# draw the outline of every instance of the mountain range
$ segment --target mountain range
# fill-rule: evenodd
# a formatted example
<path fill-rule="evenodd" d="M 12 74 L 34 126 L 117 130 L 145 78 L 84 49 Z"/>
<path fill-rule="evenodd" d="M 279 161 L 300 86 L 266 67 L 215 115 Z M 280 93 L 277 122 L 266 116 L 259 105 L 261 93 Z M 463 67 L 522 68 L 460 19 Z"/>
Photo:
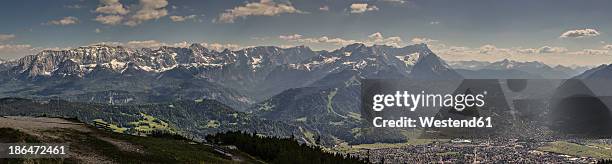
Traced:
<path fill-rule="evenodd" d="M 600 65 L 600 66 L 593 68 L 583 72 L 583 73 L 574 77 L 574 78 L 581 79 L 612 79 L 612 65 Z"/>
<path fill-rule="evenodd" d="M 505 59 L 497 62 L 475 61 L 457 61 L 449 62 L 449 64 L 461 74 L 467 78 L 478 79 L 482 78 L 489 79 L 497 79 L 502 78 L 513 79 L 566 79 L 579 74 L 590 68 L 583 66 L 570 67 L 559 65 L 552 67 L 543 63 L 538 61 L 522 62 Z"/>
<path fill-rule="evenodd" d="M 194 44 L 187 48 L 162 47 L 156 50 L 148 49 L 141 49 L 137 50 L 116 46 L 96 45 L 67 50 L 53 51 L 47 50 L 35 55 L 28 56 L 15 61 L 13 67 L 4 70 L 4 74 L 8 75 L 1 79 L 8 83 L 28 83 L 34 87 L 19 87 L 19 94 L 27 90 L 29 95 L 44 96 L 58 96 L 77 101 L 103 102 L 120 103 L 170 101 L 174 99 L 217 99 L 235 108 L 243 108 L 255 100 L 238 92 L 246 93 L 265 81 L 266 75 L 279 65 L 298 62 L 313 55 L 313 51 L 305 47 L 282 49 L 275 47 L 261 47 L 249 48 L 238 51 L 228 51 L 219 52 L 209 50 L 198 44 Z"/>
<path fill-rule="evenodd" d="M 368 77 L 387 76 L 426 78 L 444 77 L 459 78 L 457 74 L 423 44 L 397 48 L 386 46 L 368 46 L 361 44 L 353 44 L 331 52 L 325 51 L 313 51 L 307 47 L 301 46 L 290 48 L 281 48 L 269 46 L 247 48 L 236 51 L 225 50 L 221 52 L 210 50 L 198 44 L 193 44 L 187 48 L 163 47 L 156 49 L 133 49 L 117 46 L 95 45 L 66 50 L 46 50 L 34 55 L 27 56 L 18 60 L 2 64 L 1 70 L 6 76 L 0 77 L 0 81 L 4 84 L 0 91 L 0 95 L 21 97 L 28 96 L 41 97 L 58 96 L 72 101 L 115 103 L 171 101 L 175 99 L 215 99 L 239 110 L 246 109 L 249 104 L 264 100 L 287 89 L 305 86 L 329 74 L 351 69 L 363 70 Z"/>
<path fill-rule="evenodd" d="M 183 101 L 215 100 L 227 105 L 233 110 L 240 111 L 265 119 L 300 125 L 299 132 L 309 134 L 310 141 L 316 135 L 330 142 L 335 136 L 347 141 L 356 140 L 351 132 L 361 118 L 357 105 L 359 94 L 359 80 L 367 78 L 459 79 L 463 78 L 424 44 L 413 45 L 399 48 L 379 45 L 369 46 L 357 43 L 332 51 L 315 51 L 303 46 L 284 48 L 268 46 L 247 48 L 235 51 L 225 50 L 221 52 L 210 50 L 196 43 L 186 48 L 170 47 L 161 47 L 157 49 L 134 49 L 118 46 L 94 45 L 65 50 L 48 50 L 13 61 L 2 64 L 0 83 L 0 96 L 5 97 L 20 97 L 37 99 L 56 98 L 73 102 L 114 104 L 118 105 L 129 104 L 172 103 Z M 189 129 L 194 126 L 183 122 L 171 121 Z M 347 123 L 346 130 L 338 131 L 333 129 Z M 231 129 L 222 127 L 221 131 Z"/>
<path fill-rule="evenodd" d="M 193 44 L 188 47 L 168 47 L 135 49 L 118 46 L 94 45 L 65 50 L 48 50 L 16 60 L 0 63 L 0 97 L 18 97 L 36 99 L 61 99 L 69 102 L 118 105 L 112 108 L 125 108 L 134 116 L 143 111 L 164 119 L 192 135 L 200 135 L 230 130 L 262 131 L 273 135 L 276 128 L 282 127 L 279 136 L 302 135 L 304 142 L 314 143 L 315 138 L 320 138 L 323 145 L 333 145 L 339 142 L 359 143 L 388 142 L 399 142 L 407 140 L 401 131 L 378 131 L 361 127 L 362 119 L 359 106 L 360 96 L 360 80 L 365 79 L 426 79 L 445 80 L 472 78 L 568 78 L 584 69 L 559 66 L 551 67 L 539 62 L 521 62 L 506 60 L 491 63 L 474 61 L 454 62 L 448 64 L 428 48 L 426 44 L 419 44 L 402 47 L 396 47 L 355 43 L 332 51 L 314 51 L 304 46 L 285 48 L 270 46 L 252 47 L 234 51 L 228 50 L 220 51 L 210 50 L 199 44 Z M 216 119 L 220 123 L 234 123 L 238 120 L 251 126 L 221 127 L 217 129 L 198 129 L 209 122 L 187 121 L 202 119 Z M 87 110 L 90 114 L 83 121 L 90 121 L 98 116 L 111 115 L 115 118 L 131 119 L 121 115 L 122 111 L 114 110 L 115 114 L 105 114 Z M 600 75 L 605 73 L 594 73 L 611 69 L 598 67 L 577 77 Z M 225 105 L 201 105 L 191 103 L 209 100 Z M 212 106 L 217 109 L 194 115 L 193 113 Z M 163 111 L 178 109 L 175 114 Z M 224 114 L 213 117 L 205 114 Z M 266 126 L 271 121 L 274 125 Z"/>

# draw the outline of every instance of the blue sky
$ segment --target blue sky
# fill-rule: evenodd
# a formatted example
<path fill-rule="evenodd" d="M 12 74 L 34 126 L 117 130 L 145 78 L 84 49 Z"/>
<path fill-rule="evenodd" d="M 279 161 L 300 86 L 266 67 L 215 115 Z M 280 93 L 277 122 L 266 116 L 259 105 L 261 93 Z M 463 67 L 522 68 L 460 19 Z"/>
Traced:
<path fill-rule="evenodd" d="M 526 61 L 537 60 L 550 64 L 579 65 L 593 65 L 612 62 L 612 9 L 612 1 L 606 0 L 397 0 L 371 0 L 367 1 L 337 0 L 149 0 L 51 0 L 47 1 L 33 0 L 12 0 L 1 2 L 0 11 L 0 58 L 11 59 L 33 54 L 43 49 L 59 49 L 82 46 L 102 42 L 137 48 L 144 47 L 154 47 L 162 45 L 183 46 L 189 43 L 204 43 L 213 49 L 234 48 L 262 45 L 291 46 L 306 45 L 316 49 L 332 49 L 355 42 L 400 46 L 425 42 L 438 54 L 448 60 L 484 60 L 491 61 L 507 58 Z"/>

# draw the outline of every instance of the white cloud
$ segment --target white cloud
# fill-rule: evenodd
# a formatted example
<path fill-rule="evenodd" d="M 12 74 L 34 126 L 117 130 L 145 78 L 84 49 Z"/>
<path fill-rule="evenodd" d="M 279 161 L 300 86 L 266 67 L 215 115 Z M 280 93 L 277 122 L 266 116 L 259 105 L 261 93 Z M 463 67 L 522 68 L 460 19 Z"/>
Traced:
<path fill-rule="evenodd" d="M 538 52 L 538 49 L 532 48 L 527 48 L 523 49 L 519 48 L 520 49 L 516 49 L 517 52 L 523 54 L 533 54 Z"/>
<path fill-rule="evenodd" d="M 432 21 L 428 24 L 435 25 L 440 24 L 440 22 L 438 21 Z"/>
<path fill-rule="evenodd" d="M 445 53 L 460 54 L 470 54 L 475 55 L 475 54 L 498 55 L 504 55 L 508 56 L 519 55 L 531 55 L 539 53 L 540 54 L 552 54 L 550 53 L 559 54 L 566 54 L 568 51 L 568 49 L 564 47 L 544 46 L 537 48 L 523 48 L 519 47 L 509 48 L 500 48 L 495 45 L 487 44 L 475 49 L 473 49 L 468 47 L 464 47 L 452 46 L 448 48 L 443 47 L 437 50 L 441 51 Z"/>
<path fill-rule="evenodd" d="M 92 43 L 87 46 L 100 45 L 116 46 L 124 46 L 126 45 L 120 42 L 98 42 L 96 43 Z"/>
<path fill-rule="evenodd" d="M 378 32 L 371 34 L 367 37 L 371 40 L 376 40 L 380 41 L 384 39 L 384 36 L 383 38 L 382 33 Z"/>
<path fill-rule="evenodd" d="M 538 54 L 539 53 L 563 53 L 568 51 L 568 49 L 563 47 L 554 47 L 548 46 L 544 46 L 537 49 Z"/>
<path fill-rule="evenodd" d="M 137 49 L 142 48 L 148 48 L 155 49 L 164 46 L 185 48 L 190 46 L 191 44 L 189 42 L 185 41 L 173 43 L 167 43 L 156 40 L 134 40 L 132 41 L 128 41 L 127 43 L 117 42 L 103 42 L 91 44 L 92 45 L 105 45 L 120 46 L 124 46 L 129 48 L 133 48 Z M 198 43 L 201 45 L 212 50 L 221 51 L 226 50 L 224 49 L 237 50 L 244 47 L 239 46 L 241 45 L 234 44 L 208 43 Z"/>
<path fill-rule="evenodd" d="M 159 41 L 155 40 L 143 40 L 141 41 L 131 41 L 127 42 L 126 46 L 128 47 L 135 48 L 155 48 L 160 47 L 164 44 Z"/>
<path fill-rule="evenodd" d="M 332 38 L 325 36 L 319 38 L 314 42 L 325 43 L 331 43 L 337 45 L 346 45 L 351 44 L 357 42 L 354 40 L 350 40 L 339 38 Z"/>
<path fill-rule="evenodd" d="M 176 15 L 174 16 L 170 16 L 170 19 L 174 22 L 180 22 L 190 19 L 194 19 L 198 16 L 196 15 L 180 16 L 176 16 Z"/>
<path fill-rule="evenodd" d="M 15 35 L 13 34 L 0 34 L 0 42 L 7 41 L 15 38 Z"/>
<path fill-rule="evenodd" d="M 95 12 L 99 13 L 108 14 L 126 15 L 129 11 L 128 9 L 124 8 L 123 4 L 120 3 L 119 0 L 100 0 L 100 3 L 102 3 L 102 5 L 96 8 Z"/>
<path fill-rule="evenodd" d="M 175 47 L 179 47 L 183 48 L 188 47 L 191 45 L 186 41 L 179 42 L 173 43 L 167 43 L 161 42 L 157 40 L 133 40 L 135 41 L 130 41 L 124 44 L 125 43 L 115 42 L 104 42 L 101 44 L 120 46 L 125 46 L 131 48 L 148 48 L 155 49 L 164 46 Z"/>
<path fill-rule="evenodd" d="M 103 14 L 104 15 L 99 15 L 93 20 L 95 20 L 103 24 L 112 25 L 116 25 L 121 24 L 124 20 L 123 24 L 129 26 L 136 26 L 144 22 L 149 20 L 158 19 L 168 15 L 168 12 L 165 7 L 169 5 L 167 0 L 139 0 L 138 6 L 137 4 L 130 8 L 139 9 L 131 15 L 127 15 L 130 13 L 129 9 L 119 2 L 119 0 L 100 0 L 101 4 L 94 12 Z"/>
<path fill-rule="evenodd" d="M 597 30 L 593 29 L 577 29 L 573 30 L 570 30 L 563 33 L 560 37 L 563 38 L 577 38 L 590 37 L 594 37 L 600 35 L 600 34 Z"/>
<path fill-rule="evenodd" d="M 573 66 L 571 65 L 585 66 L 589 66 L 609 63 L 612 59 L 611 50 L 595 49 L 586 49 L 573 52 L 568 51 L 567 48 L 551 46 L 544 46 L 537 48 L 526 48 L 520 47 L 504 48 L 491 44 L 484 45 L 480 47 L 470 48 L 472 47 L 452 46 L 437 46 L 441 43 L 435 43 L 434 46 L 429 46 L 432 50 L 434 52 L 446 61 L 469 61 L 473 60 L 493 62 L 505 59 L 514 60 L 523 62 L 530 61 L 539 61 L 552 66 L 556 65 Z M 547 54 L 542 54 L 540 51 L 545 52 L 550 52 Z M 549 53 L 551 52 L 559 52 L 557 53 Z M 535 54 L 541 54 L 543 55 L 533 55 Z"/>
<path fill-rule="evenodd" d="M 285 13 L 306 13 L 299 10 L 294 7 L 289 3 L 276 3 L 271 0 L 260 0 L 260 2 L 256 2 L 248 3 L 243 6 L 238 6 L 232 9 L 227 9 L 224 13 L 220 14 L 218 18 L 214 21 L 222 23 L 233 23 L 238 18 L 245 18 L 249 16 L 276 16 Z"/>
<path fill-rule="evenodd" d="M 369 11 L 376 11 L 380 9 L 378 7 L 374 5 L 370 5 L 366 3 L 352 3 L 350 7 L 350 13 L 358 13 L 356 14 L 363 13 Z"/>
<path fill-rule="evenodd" d="M 401 38 L 396 36 L 385 38 L 379 31 L 368 36 L 368 40 L 365 41 L 365 44 L 369 44 L 373 45 L 376 44 L 383 45 L 387 45 L 397 47 L 401 46 L 403 43 Z"/>
<path fill-rule="evenodd" d="M 4 58 L 14 58 L 21 57 L 35 53 L 35 52 L 31 45 L 27 44 L 0 44 L 0 56 Z"/>
<path fill-rule="evenodd" d="M 119 15 L 105 15 L 107 16 L 102 15 L 98 15 L 94 20 L 103 24 L 112 25 L 116 25 L 120 23 L 123 19 L 123 17 Z"/>
<path fill-rule="evenodd" d="M 609 51 L 607 50 L 588 49 L 583 49 L 582 51 L 578 51 L 569 53 L 569 54 L 576 55 L 604 55 L 608 54 Z"/>
<path fill-rule="evenodd" d="M 322 5 L 319 9 L 319 10 L 324 11 L 329 11 L 329 9 L 330 11 L 329 6 L 325 5 L 323 7 Z"/>
<path fill-rule="evenodd" d="M 517 51 L 513 49 L 503 48 L 499 48 L 496 46 L 491 44 L 487 44 L 485 45 L 484 45 L 475 50 L 469 49 L 467 49 L 469 50 L 464 52 L 469 53 L 475 53 L 491 55 L 509 55 L 514 53 L 517 52 Z"/>
<path fill-rule="evenodd" d="M 429 39 L 431 38 L 420 37 L 416 37 L 414 38 L 410 41 L 414 44 L 418 44 L 423 43 L 427 44 L 432 42 L 436 42 L 438 40 Z"/>
<path fill-rule="evenodd" d="M 139 2 L 140 9 L 133 15 L 132 15 L 128 21 L 124 23 L 125 25 L 132 26 L 136 26 L 142 23 L 142 22 L 154 19 L 158 19 L 167 15 L 168 13 L 165 7 L 169 4 L 167 0 L 140 0 Z"/>
<path fill-rule="evenodd" d="M 167 45 L 167 46 L 174 47 L 186 48 L 190 46 L 191 44 L 185 41 L 181 42 L 179 42 Z"/>
<path fill-rule="evenodd" d="M 453 52 L 462 52 L 467 51 L 471 48 L 466 47 L 456 46 L 452 46 L 448 48 L 450 49 L 449 50 Z"/>
<path fill-rule="evenodd" d="M 225 49 L 234 50 L 240 50 L 238 49 L 243 48 L 239 45 L 234 44 L 230 44 L 212 43 L 201 43 L 201 45 L 209 49 L 217 51 L 224 51 Z"/>
<path fill-rule="evenodd" d="M 325 36 L 317 37 L 305 37 L 299 34 L 282 35 L 278 37 L 283 40 L 302 43 L 311 44 L 322 44 L 327 46 L 332 45 L 343 46 L 355 43 L 363 43 L 369 45 L 385 45 L 398 47 L 404 44 L 401 38 L 396 36 L 390 37 L 384 37 L 381 32 L 377 32 L 367 36 L 367 38 L 360 40 L 347 39 L 334 37 Z"/>
<path fill-rule="evenodd" d="M 56 25 L 63 25 L 61 26 L 66 25 L 77 24 L 78 22 L 78 18 L 70 16 L 66 17 L 65 17 L 58 20 L 52 20 L 47 23 L 47 24 Z"/>
<path fill-rule="evenodd" d="M 302 35 L 298 34 L 294 34 L 290 35 L 280 35 L 279 38 L 283 40 L 292 40 L 290 41 L 301 39 L 302 37 Z"/>
<path fill-rule="evenodd" d="M 128 14 L 129 10 L 123 6 L 124 5 L 119 2 L 119 0 L 100 0 L 101 5 L 100 6 L 96 8 L 95 12 L 98 13 L 105 14 L 109 14 L 107 15 L 98 15 L 94 20 L 103 24 L 110 25 L 116 25 L 122 23 L 120 22 L 124 20 L 124 15 Z"/>
<path fill-rule="evenodd" d="M 279 45 L 278 47 L 285 49 L 290 48 L 296 47 L 296 45 Z"/>
<path fill-rule="evenodd" d="M 96 33 L 101 33 L 102 32 L 101 29 L 97 28 L 93 31 Z"/>
<path fill-rule="evenodd" d="M 31 45 L 25 44 L 3 44 L 1 45 L 0 46 L 0 51 L 4 52 L 9 51 L 16 51 L 25 49 L 29 49 L 32 48 Z"/>
<path fill-rule="evenodd" d="M 321 36 L 323 37 L 313 38 L 306 38 L 298 39 L 295 41 L 303 43 L 321 44 L 325 44 L 330 43 L 328 44 L 338 45 L 342 46 L 347 45 L 358 42 L 354 40 L 350 40 L 339 38 L 333 38 L 326 36 Z"/>
<path fill-rule="evenodd" d="M 483 54 L 488 54 L 492 53 L 497 50 L 497 47 L 493 45 L 487 44 L 488 45 L 484 45 L 479 48 L 479 52 Z"/>
<path fill-rule="evenodd" d="M 186 48 L 190 46 L 192 44 L 189 42 L 185 41 L 173 43 L 167 43 L 161 42 L 157 40 L 133 40 L 135 41 L 130 41 L 126 43 L 118 42 L 102 42 L 90 44 L 91 45 L 100 45 L 121 46 L 125 46 L 123 47 L 138 49 L 143 48 L 147 48 L 156 49 L 162 46 L 177 47 Z M 227 49 L 234 51 L 235 50 L 239 50 L 246 47 L 244 47 L 236 44 L 226 43 L 228 44 L 216 43 L 209 43 L 204 42 L 200 43 L 196 43 L 211 50 L 219 51 L 223 51 Z"/>

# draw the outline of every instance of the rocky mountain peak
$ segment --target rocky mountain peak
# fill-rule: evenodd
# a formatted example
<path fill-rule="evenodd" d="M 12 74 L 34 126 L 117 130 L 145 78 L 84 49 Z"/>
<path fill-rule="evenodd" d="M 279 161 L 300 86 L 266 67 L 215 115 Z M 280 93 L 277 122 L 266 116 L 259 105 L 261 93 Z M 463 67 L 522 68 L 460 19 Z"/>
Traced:
<path fill-rule="evenodd" d="M 196 53 L 210 53 L 211 51 L 203 46 L 203 45 L 198 43 L 194 43 L 190 45 L 189 48 L 190 49 Z"/>
<path fill-rule="evenodd" d="M 412 69 L 411 73 L 411 77 L 421 79 L 459 79 L 463 77 L 453 70 L 446 62 L 430 51 L 425 51 L 424 53 L 420 53 L 419 57 L 417 61 Z"/>
<path fill-rule="evenodd" d="M 584 71 L 583 73 L 574 77 L 574 78 L 581 79 L 612 79 L 612 64 L 609 65 L 603 64 L 597 67 Z"/>
<path fill-rule="evenodd" d="M 355 43 L 348 45 L 332 52 L 333 53 L 346 56 L 350 56 L 353 54 L 357 55 L 364 54 L 368 54 L 372 55 L 374 53 L 370 53 L 372 49 L 372 47 L 368 47 L 368 46 L 362 43 Z"/>

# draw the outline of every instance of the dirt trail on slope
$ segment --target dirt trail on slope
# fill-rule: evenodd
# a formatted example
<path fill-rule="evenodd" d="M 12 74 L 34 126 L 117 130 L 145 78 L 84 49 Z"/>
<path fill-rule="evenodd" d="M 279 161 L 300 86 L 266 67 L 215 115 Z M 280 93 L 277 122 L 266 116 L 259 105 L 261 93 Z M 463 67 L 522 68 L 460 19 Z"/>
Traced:
<path fill-rule="evenodd" d="M 91 131 L 85 124 L 81 123 L 77 123 L 65 120 L 66 119 L 57 118 L 35 117 L 8 116 L 3 116 L 5 117 L 0 117 L 0 128 L 4 127 L 7 128 L 11 128 L 29 131 L 34 130 L 50 130 L 54 128 L 74 129 L 83 132 L 87 132 Z"/>

